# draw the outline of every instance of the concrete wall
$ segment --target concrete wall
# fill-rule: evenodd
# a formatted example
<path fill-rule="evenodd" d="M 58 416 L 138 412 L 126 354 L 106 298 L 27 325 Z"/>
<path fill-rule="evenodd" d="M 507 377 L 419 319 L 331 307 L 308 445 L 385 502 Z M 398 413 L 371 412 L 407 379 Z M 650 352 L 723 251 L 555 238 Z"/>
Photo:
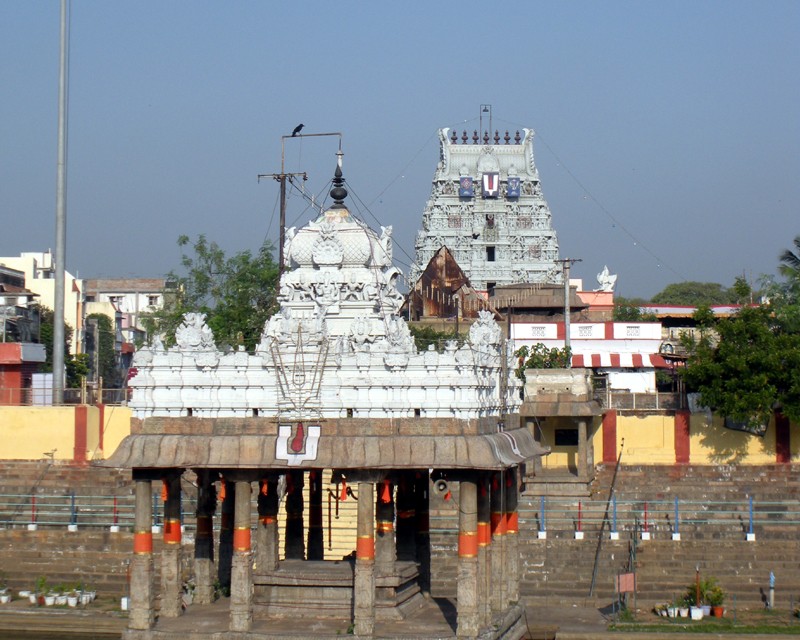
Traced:
<path fill-rule="evenodd" d="M 782 462 L 776 442 L 777 425 L 773 416 L 764 437 L 725 428 L 721 416 L 710 418 L 703 413 L 655 414 L 636 413 L 596 418 L 591 422 L 591 436 L 595 453 L 594 462 L 615 462 L 624 437 L 623 465 L 669 465 L 680 463 L 703 465 L 736 464 L 767 465 Z M 543 469 L 557 471 L 574 471 L 578 452 L 578 446 L 555 446 L 555 430 L 561 428 L 577 428 L 574 419 L 550 417 L 540 421 L 542 443 L 551 447 L 552 452 L 542 460 Z M 797 425 L 790 425 L 788 443 L 790 462 L 800 462 L 800 430 Z M 688 419 L 688 432 L 683 428 L 682 421 Z"/>
<path fill-rule="evenodd" d="M 53 459 L 83 462 L 104 457 L 105 453 L 111 454 L 121 440 L 130 432 L 130 411 L 127 407 L 75 405 L 54 407 L 8 406 L 0 407 L 0 459 L 13 460 L 38 460 L 46 457 L 45 453 L 53 452 Z"/>

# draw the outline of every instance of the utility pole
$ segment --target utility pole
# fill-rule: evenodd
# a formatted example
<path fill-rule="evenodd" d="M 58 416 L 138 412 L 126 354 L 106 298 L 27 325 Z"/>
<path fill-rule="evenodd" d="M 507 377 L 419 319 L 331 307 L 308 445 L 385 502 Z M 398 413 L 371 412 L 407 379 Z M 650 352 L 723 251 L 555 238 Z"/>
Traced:
<path fill-rule="evenodd" d="M 67 0 L 61 0 L 59 92 L 58 112 L 57 177 L 55 265 L 53 351 L 53 405 L 63 405 L 65 361 L 65 322 L 64 318 L 65 304 L 65 268 L 66 234 L 66 131 L 68 80 L 68 63 Z"/>
<path fill-rule="evenodd" d="M 568 258 L 556 261 L 562 264 L 564 284 L 564 312 L 565 334 L 565 350 L 569 353 L 571 349 L 570 334 L 570 316 L 571 314 L 569 276 L 570 278 L 570 268 L 572 264 L 583 261 L 580 259 L 575 259 Z M 567 359 L 566 368 L 571 368 L 571 354 Z"/>
<path fill-rule="evenodd" d="M 284 263 L 285 237 L 286 225 L 286 182 L 287 178 L 302 177 L 304 182 L 308 179 L 307 172 L 286 173 L 285 168 L 285 143 L 287 139 L 311 137 L 332 136 L 339 136 L 339 154 L 341 154 L 342 142 L 342 134 L 337 132 L 332 133 L 305 134 L 285 135 L 281 137 L 281 143 L 282 147 L 281 156 L 281 173 L 258 174 L 259 183 L 262 178 L 272 178 L 280 183 L 280 187 L 279 252 L 278 258 L 279 274 L 279 282 L 285 268 Z"/>

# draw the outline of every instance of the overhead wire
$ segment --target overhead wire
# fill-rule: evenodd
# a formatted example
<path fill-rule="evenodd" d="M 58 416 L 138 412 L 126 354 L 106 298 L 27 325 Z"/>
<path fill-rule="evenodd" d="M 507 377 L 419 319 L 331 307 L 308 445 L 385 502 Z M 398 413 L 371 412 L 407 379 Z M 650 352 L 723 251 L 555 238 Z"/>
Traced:
<path fill-rule="evenodd" d="M 583 183 L 570 169 L 567 165 L 547 142 L 538 130 L 536 130 L 536 136 L 564 170 L 567 174 L 578 186 L 582 190 L 586 197 L 596 204 L 599 208 L 614 224 L 616 228 L 618 228 L 633 241 L 634 245 L 639 247 L 654 259 L 659 268 L 663 266 L 683 280 L 687 279 L 685 275 L 680 272 L 664 260 L 644 242 L 629 229 L 615 216 L 604 205 Z M 497 121 L 525 129 L 524 125 L 506 120 L 498 119 Z"/>

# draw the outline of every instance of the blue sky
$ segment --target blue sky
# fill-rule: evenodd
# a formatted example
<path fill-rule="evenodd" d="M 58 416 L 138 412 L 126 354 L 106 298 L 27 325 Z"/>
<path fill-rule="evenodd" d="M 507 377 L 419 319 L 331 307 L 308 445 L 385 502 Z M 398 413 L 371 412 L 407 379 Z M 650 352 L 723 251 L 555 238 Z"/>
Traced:
<path fill-rule="evenodd" d="M 205 234 L 230 252 L 257 248 L 265 237 L 277 239 L 277 183 L 256 176 L 280 170 L 281 137 L 302 121 L 306 132 L 342 132 L 345 176 L 368 224 L 394 225 L 399 267 L 406 271 L 438 158 L 437 127 L 476 128 L 480 103 L 492 104 L 495 129 L 534 128 L 536 161 L 564 257 L 582 259 L 572 271 L 591 288 L 604 264 L 617 275 L 620 295 L 650 297 L 672 281 L 699 280 L 730 285 L 738 274 L 753 278 L 775 272 L 779 254 L 800 232 L 800 37 L 800 2 L 790 1 L 347 3 L 179 2 L 72 0 L 71 23 L 67 267 L 82 277 L 160 276 L 179 265 L 178 236 Z M 0 256 L 54 247 L 59 1 L 0 2 Z M 323 192 L 335 166 L 336 139 L 304 139 L 287 143 L 286 170 L 309 172 L 308 192 Z M 289 195 L 289 224 L 302 224 L 312 216 L 301 197 Z"/>

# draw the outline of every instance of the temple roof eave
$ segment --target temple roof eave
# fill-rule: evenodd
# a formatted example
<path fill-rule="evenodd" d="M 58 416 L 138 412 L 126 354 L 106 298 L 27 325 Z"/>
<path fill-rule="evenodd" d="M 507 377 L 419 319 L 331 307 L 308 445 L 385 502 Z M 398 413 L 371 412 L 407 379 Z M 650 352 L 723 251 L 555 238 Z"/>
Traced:
<path fill-rule="evenodd" d="M 485 435 L 411 436 L 377 436 L 361 435 L 328 437 L 320 435 L 315 456 L 296 455 L 290 460 L 278 455 L 275 435 L 206 435 L 136 434 L 127 436 L 110 458 L 94 463 L 104 467 L 144 469 L 189 468 L 210 468 L 276 470 L 323 468 L 350 469 L 419 469 L 424 468 L 497 470 L 515 466 L 538 456 L 546 455 L 549 451 L 537 443 L 528 429 L 522 428 Z"/>

